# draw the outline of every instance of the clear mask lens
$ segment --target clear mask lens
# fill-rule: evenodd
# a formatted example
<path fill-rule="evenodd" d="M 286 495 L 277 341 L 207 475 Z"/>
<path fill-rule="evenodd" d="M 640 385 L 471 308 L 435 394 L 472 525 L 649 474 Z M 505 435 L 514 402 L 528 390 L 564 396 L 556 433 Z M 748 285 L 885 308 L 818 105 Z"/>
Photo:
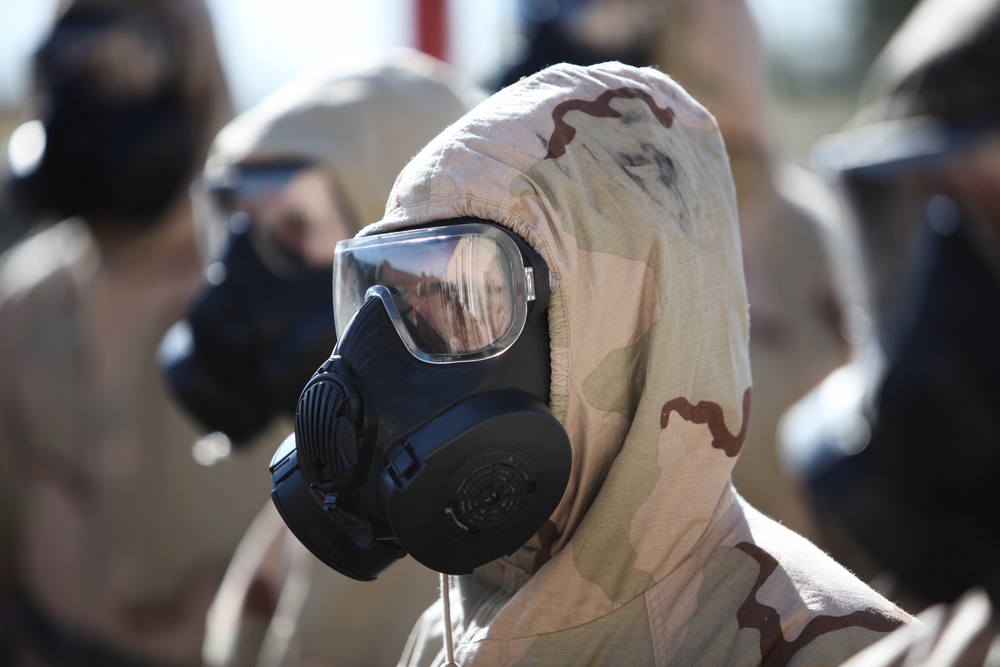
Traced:
<path fill-rule="evenodd" d="M 338 338 L 343 336 L 351 319 L 368 297 L 382 298 L 402 340 L 417 358 L 433 363 L 477 360 L 498 355 L 510 346 L 522 332 L 527 316 L 527 303 L 534 298 L 530 267 L 526 268 L 519 249 L 511 237 L 495 227 L 476 223 L 393 233 L 343 241 L 337 244 L 335 263 L 335 316 Z"/>
<path fill-rule="evenodd" d="M 300 163 L 278 163 L 244 167 L 229 167 L 216 174 L 204 177 L 196 183 L 194 194 L 199 215 L 204 217 L 202 234 L 208 259 L 217 257 L 222 249 L 228 224 L 252 224 L 254 247 L 266 265 L 277 274 L 293 273 L 304 268 L 329 267 L 333 260 L 331 252 L 337 241 L 352 233 L 344 217 L 329 175 L 319 166 Z"/>

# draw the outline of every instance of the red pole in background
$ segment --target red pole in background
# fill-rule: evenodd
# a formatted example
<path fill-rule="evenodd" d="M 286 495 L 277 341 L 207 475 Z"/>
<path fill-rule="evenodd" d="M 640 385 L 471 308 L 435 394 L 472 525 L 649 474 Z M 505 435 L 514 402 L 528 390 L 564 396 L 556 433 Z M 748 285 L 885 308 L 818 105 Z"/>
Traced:
<path fill-rule="evenodd" d="M 448 59 L 447 0 L 415 0 L 416 7 L 417 49 L 445 61 Z"/>

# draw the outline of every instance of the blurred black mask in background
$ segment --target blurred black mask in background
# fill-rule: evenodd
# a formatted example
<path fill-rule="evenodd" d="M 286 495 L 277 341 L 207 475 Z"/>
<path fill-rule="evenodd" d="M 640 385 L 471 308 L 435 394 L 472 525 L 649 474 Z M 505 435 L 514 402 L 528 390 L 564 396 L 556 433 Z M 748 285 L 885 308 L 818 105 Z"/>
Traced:
<path fill-rule="evenodd" d="M 237 214 L 230 218 L 224 252 L 206 269 L 207 280 L 190 309 L 188 317 L 171 327 L 160 348 L 160 362 L 169 384 L 183 407 L 210 431 L 224 432 L 237 446 L 248 442 L 280 415 L 293 416 L 300 393 L 320 362 L 329 356 L 336 341 L 332 304 L 332 267 L 305 268 L 293 274 L 277 274 L 266 266 L 254 245 L 254 226 L 246 214 Z"/>
<path fill-rule="evenodd" d="M 6 186 L 14 206 L 31 218 L 80 216 L 120 224 L 145 226 L 156 221 L 188 184 L 198 157 L 202 129 L 184 103 L 176 64 L 177 58 L 162 25 L 145 12 L 97 11 L 67 11 L 34 54 L 35 91 L 39 104 L 38 117 L 14 132 L 8 147 L 10 172 Z"/>

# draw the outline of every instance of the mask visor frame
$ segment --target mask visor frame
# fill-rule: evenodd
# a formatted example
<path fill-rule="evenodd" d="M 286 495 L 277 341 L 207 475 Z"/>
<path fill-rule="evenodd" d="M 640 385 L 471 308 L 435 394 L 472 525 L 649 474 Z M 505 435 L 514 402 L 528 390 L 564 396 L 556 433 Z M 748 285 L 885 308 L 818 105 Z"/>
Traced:
<path fill-rule="evenodd" d="M 381 300 L 399 336 L 412 356 L 425 363 L 438 364 L 470 362 L 497 357 L 512 346 L 525 327 L 531 302 L 535 300 L 536 282 L 548 275 L 547 269 L 536 272 L 531 258 L 526 256 L 510 232 L 496 225 L 476 222 L 402 231 L 341 241 L 337 245 L 335 264 L 335 317 L 339 340 L 345 336 L 355 315 L 369 297 Z M 458 328 L 453 321 L 444 326 L 428 326 L 413 303 L 420 297 L 422 285 L 415 288 L 389 276 L 401 273 L 392 268 L 393 260 L 401 264 L 423 253 L 429 256 L 443 248 L 455 252 L 447 262 L 459 254 L 456 249 L 465 243 L 493 249 L 488 271 L 504 276 L 499 290 L 496 283 L 484 283 L 471 299 L 472 306 L 495 303 L 501 293 L 504 310 L 499 319 L 506 322 L 506 326 L 483 328 L 490 333 L 476 344 L 455 343 L 442 332 Z M 454 279 L 447 277 L 450 269 L 439 267 L 429 270 L 434 282 L 422 292 L 446 291 Z M 433 334 L 442 333 L 436 344 L 419 332 L 420 328 L 429 328 Z M 414 270 L 406 276 L 419 275 L 422 280 L 425 272 Z"/>

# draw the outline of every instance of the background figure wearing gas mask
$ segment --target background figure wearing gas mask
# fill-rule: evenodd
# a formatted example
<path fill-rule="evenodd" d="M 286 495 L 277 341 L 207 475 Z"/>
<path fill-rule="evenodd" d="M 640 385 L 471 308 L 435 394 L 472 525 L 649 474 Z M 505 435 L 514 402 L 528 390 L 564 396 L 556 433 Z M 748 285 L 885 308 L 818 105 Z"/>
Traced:
<path fill-rule="evenodd" d="M 426 142 L 485 96 L 446 64 L 415 51 L 402 50 L 377 61 L 347 68 L 326 67 L 304 74 L 229 123 L 217 136 L 196 189 L 197 223 L 206 247 L 206 280 L 185 317 L 164 340 L 161 362 L 176 397 L 206 430 L 223 432 L 240 448 L 271 453 L 291 430 L 298 394 L 336 342 L 331 296 L 333 253 L 336 241 L 354 235 L 361 226 L 379 218 L 397 172 Z M 218 665 L 385 664 L 397 659 L 410 628 L 438 590 L 436 576 L 413 562 L 395 568 L 375 587 L 364 587 L 325 568 L 294 541 L 262 491 L 258 507 L 265 506 L 239 548 L 209 616 L 205 644 L 206 663 Z"/>
<path fill-rule="evenodd" d="M 9 146 L 20 158 L 10 186 L 20 206 L 69 217 L 23 241 L 4 255 L 0 269 L 0 509 L 4 637 L 0 638 L 4 664 L 102 665 L 117 664 L 199 665 L 205 615 L 236 544 L 259 509 L 260 468 L 267 463 L 265 454 L 242 455 L 210 468 L 197 464 L 191 454 L 200 431 L 168 398 L 156 364 L 156 349 L 167 328 L 177 320 L 200 281 L 201 267 L 193 230 L 188 184 L 204 159 L 211 138 L 232 114 L 206 7 L 196 0 L 145 1 L 81 0 L 65 3 L 34 59 L 37 118 Z"/>
<path fill-rule="evenodd" d="M 504 86 L 547 65 L 563 62 L 586 65 L 615 59 L 635 66 L 652 66 L 668 73 L 715 116 L 727 148 L 735 181 L 752 322 L 750 355 L 755 384 L 755 405 L 744 450 L 734 470 L 735 487 L 757 508 L 807 536 L 812 532 L 801 495 L 779 464 L 775 433 L 780 414 L 831 371 L 848 360 L 850 332 L 849 306 L 857 301 L 855 282 L 844 275 L 843 221 L 827 186 L 818 177 L 784 160 L 784 138 L 775 128 L 765 56 L 758 28 L 745 0 L 527 0 L 520 3 L 528 46 L 523 58 L 504 71 L 499 79 Z"/>
<path fill-rule="evenodd" d="M 734 491 L 729 478 L 750 420 L 749 323 L 733 183 L 723 142 L 712 116 L 663 73 L 609 62 L 591 67 L 556 65 L 500 91 L 436 137 L 399 175 L 381 221 L 337 246 L 335 296 L 338 348 L 302 392 L 294 439 L 284 442 L 272 462 L 274 498 L 288 524 L 321 560 L 349 576 L 367 580 L 404 555 L 458 579 L 415 627 L 401 664 L 567 664 L 760 664 L 774 661 L 836 664 L 910 619 L 804 539 L 752 509 Z M 416 335 L 424 323 L 440 334 L 449 329 L 422 316 L 433 310 L 423 297 L 457 294 L 466 324 L 484 304 L 507 303 L 510 328 L 484 338 Z M 487 264 L 482 253 L 466 253 L 449 265 L 466 237 L 496 248 Z M 438 287 L 418 289 L 403 273 Z"/>
<path fill-rule="evenodd" d="M 883 52 L 870 74 L 869 101 L 849 128 L 816 147 L 816 157 L 838 179 L 853 211 L 870 290 L 872 333 L 867 349 L 851 364 L 835 372 L 784 418 L 785 448 L 790 461 L 807 482 L 828 550 L 865 578 L 880 576 L 880 586 L 913 612 L 935 602 L 953 602 L 971 586 L 984 586 L 995 602 L 1000 599 L 1000 502 L 995 491 L 1000 474 L 1000 241 L 1000 77 L 1000 3 L 995 0 L 925 1 L 917 6 Z"/>

